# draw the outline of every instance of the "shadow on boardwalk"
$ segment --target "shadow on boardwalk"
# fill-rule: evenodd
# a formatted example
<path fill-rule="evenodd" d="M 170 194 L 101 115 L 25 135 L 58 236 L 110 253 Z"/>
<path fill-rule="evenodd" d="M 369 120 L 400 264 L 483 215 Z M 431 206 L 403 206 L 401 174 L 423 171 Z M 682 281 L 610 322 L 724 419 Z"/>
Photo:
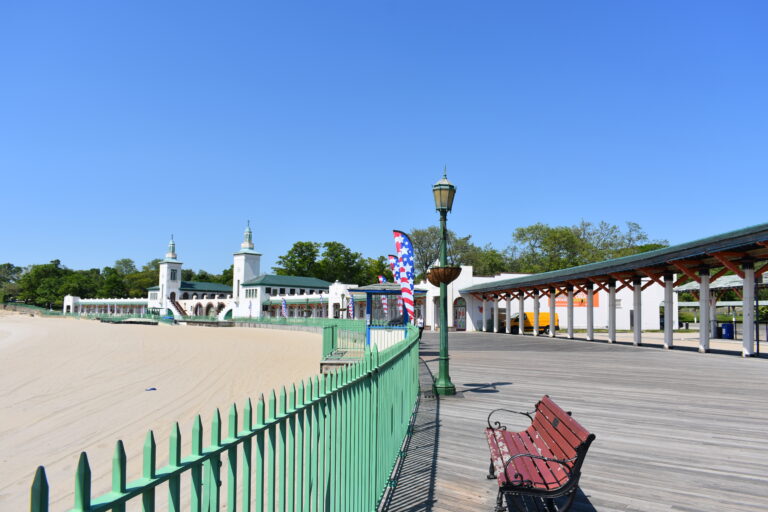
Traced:
<path fill-rule="evenodd" d="M 441 399 L 432 394 L 431 385 L 433 380 L 432 371 L 436 367 L 437 359 L 430 357 L 438 354 L 426 339 L 422 344 L 421 354 L 423 358 L 420 373 L 420 380 L 422 393 L 413 427 L 413 432 L 405 447 L 405 456 L 394 477 L 395 482 L 379 509 L 388 512 L 455 511 L 473 510 L 490 512 L 494 510 L 496 483 L 488 481 L 483 474 L 477 473 L 475 489 L 465 489 L 469 493 L 480 490 L 485 492 L 477 494 L 477 500 L 466 509 L 467 503 L 460 504 L 448 499 L 438 500 L 437 488 L 452 480 L 449 468 L 439 471 L 441 460 L 445 461 L 445 455 L 440 452 L 441 426 Z M 459 390 L 458 397 L 446 398 L 442 400 L 471 400 L 473 394 L 497 393 L 499 387 L 512 386 L 511 382 L 475 383 L 464 383 Z M 578 489 L 576 498 L 570 510 L 574 512 L 592 512 L 596 510 L 582 491 Z M 540 511 L 547 510 L 541 502 L 526 501 L 517 503 L 518 509 L 508 503 L 509 510 Z M 478 429 L 482 431 L 483 425 L 478 424 Z M 466 471 L 472 471 L 468 465 Z"/>

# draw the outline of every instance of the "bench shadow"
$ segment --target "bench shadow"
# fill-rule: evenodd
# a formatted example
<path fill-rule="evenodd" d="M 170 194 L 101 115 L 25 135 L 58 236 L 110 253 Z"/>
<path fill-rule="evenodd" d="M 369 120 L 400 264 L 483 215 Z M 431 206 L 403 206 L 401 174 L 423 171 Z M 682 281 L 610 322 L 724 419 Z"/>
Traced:
<path fill-rule="evenodd" d="M 493 382 L 489 383 L 464 383 L 462 390 L 463 392 L 484 393 L 497 393 L 500 391 L 496 388 L 502 386 L 507 386 L 512 385 L 512 382 Z"/>

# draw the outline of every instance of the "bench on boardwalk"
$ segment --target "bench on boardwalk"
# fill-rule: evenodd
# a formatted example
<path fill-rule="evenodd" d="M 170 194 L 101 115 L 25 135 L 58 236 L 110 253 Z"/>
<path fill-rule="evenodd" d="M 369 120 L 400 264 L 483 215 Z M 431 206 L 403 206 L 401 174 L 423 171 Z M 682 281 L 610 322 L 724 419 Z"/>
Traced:
<path fill-rule="evenodd" d="M 542 499 L 549 510 L 559 512 L 567 510 L 571 505 L 575 497 L 582 465 L 588 449 L 596 435 L 590 433 L 546 395 L 536 405 L 533 412 L 521 412 L 498 408 L 488 415 L 488 426 L 485 431 L 490 451 L 490 462 L 489 479 L 497 479 L 499 487 L 495 512 L 504 512 L 504 495 L 514 507 L 516 501 L 527 496 Z M 501 411 L 525 415 L 531 420 L 531 424 L 525 431 L 511 432 L 497 420 L 492 423 L 491 416 Z"/>

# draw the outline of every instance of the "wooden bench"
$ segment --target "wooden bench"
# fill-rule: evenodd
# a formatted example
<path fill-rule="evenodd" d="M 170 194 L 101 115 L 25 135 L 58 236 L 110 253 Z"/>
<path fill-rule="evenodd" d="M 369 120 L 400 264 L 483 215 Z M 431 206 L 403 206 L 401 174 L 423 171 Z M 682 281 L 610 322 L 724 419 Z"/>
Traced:
<path fill-rule="evenodd" d="M 559 512 L 569 509 L 576 494 L 582 464 L 595 435 L 590 433 L 546 395 L 536 405 L 533 412 L 521 412 L 498 408 L 488 415 L 488 426 L 485 431 L 490 450 L 490 462 L 489 479 L 497 479 L 499 487 L 495 512 L 504 512 L 504 496 L 508 495 L 508 502 L 513 504 L 522 497 L 529 496 L 543 500 L 548 510 Z M 531 424 L 525 431 L 511 432 L 497 420 L 492 423 L 492 415 L 501 411 L 525 415 L 531 420 Z"/>

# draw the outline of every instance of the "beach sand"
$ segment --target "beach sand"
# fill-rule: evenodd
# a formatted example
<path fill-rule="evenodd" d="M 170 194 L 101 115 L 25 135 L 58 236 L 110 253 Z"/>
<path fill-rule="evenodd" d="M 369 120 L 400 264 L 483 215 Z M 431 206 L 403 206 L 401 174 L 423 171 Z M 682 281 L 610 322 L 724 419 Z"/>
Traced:
<path fill-rule="evenodd" d="M 29 492 L 36 467 L 44 464 L 49 480 L 52 511 L 72 508 L 75 470 L 80 452 L 87 451 L 92 471 L 94 497 L 110 490 L 111 462 L 116 440 L 123 439 L 128 458 L 128 481 L 141 476 L 141 451 L 148 428 L 154 430 L 157 447 L 157 467 L 167 464 L 167 440 L 173 421 L 179 421 L 183 442 L 182 457 L 189 454 L 191 426 L 196 413 L 203 416 L 205 446 L 210 439 L 210 421 L 215 407 L 221 408 L 224 438 L 227 430 L 227 410 L 234 401 L 240 412 L 247 397 L 255 400 L 276 386 L 287 385 L 318 373 L 322 336 L 312 333 L 266 329 L 169 326 L 114 325 L 88 320 L 32 317 L 0 312 L 0 510 L 29 510 Z M 158 506 L 165 507 L 165 487 L 158 497 Z"/>

